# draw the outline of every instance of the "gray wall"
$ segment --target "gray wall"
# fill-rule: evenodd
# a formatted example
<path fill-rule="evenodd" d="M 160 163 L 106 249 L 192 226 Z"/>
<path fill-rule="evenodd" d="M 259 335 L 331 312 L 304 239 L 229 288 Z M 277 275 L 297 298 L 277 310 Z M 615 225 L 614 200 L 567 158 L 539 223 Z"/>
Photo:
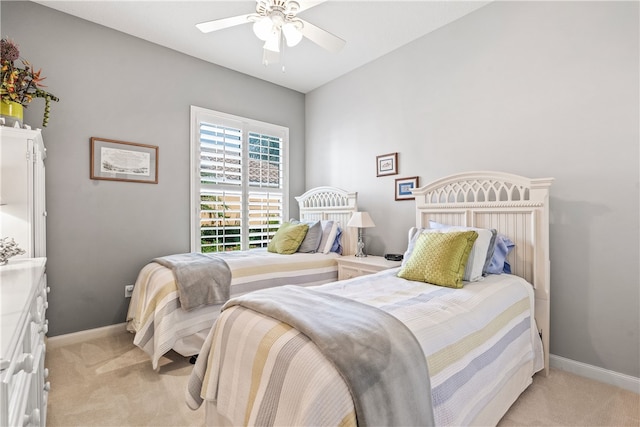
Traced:
<path fill-rule="evenodd" d="M 496 2 L 306 95 L 306 186 L 332 185 L 359 192 L 359 208 L 370 212 L 377 227 L 367 230 L 367 246 L 371 253 L 402 252 L 406 246 L 406 231 L 414 222 L 414 202 L 394 201 L 394 178 L 419 175 L 422 184 L 446 175 L 471 170 L 501 170 L 530 177 L 556 177 L 551 190 L 551 253 L 552 307 L 551 352 L 556 355 L 637 377 L 640 373 L 639 310 L 639 56 L 639 2 Z M 375 178 L 375 155 L 399 152 L 399 175 Z"/>
<path fill-rule="evenodd" d="M 291 196 L 304 192 L 304 95 L 176 52 L 30 2 L 1 2 L 1 35 L 11 37 L 19 44 L 22 55 L 43 71 L 48 89 L 62 99 L 52 106 L 50 125 L 42 131 L 47 148 L 48 278 L 51 289 L 48 317 L 52 336 L 124 322 L 129 300 L 124 298 L 124 286 L 134 282 L 141 267 L 156 256 L 189 251 L 189 118 L 190 104 L 290 127 Z M 158 185 L 89 180 L 89 139 L 93 136 L 159 146 L 159 181 Z M 25 112 L 25 122 L 40 127 L 44 100 L 36 99 Z M 295 214 L 297 206 L 292 198 L 290 204 Z"/>

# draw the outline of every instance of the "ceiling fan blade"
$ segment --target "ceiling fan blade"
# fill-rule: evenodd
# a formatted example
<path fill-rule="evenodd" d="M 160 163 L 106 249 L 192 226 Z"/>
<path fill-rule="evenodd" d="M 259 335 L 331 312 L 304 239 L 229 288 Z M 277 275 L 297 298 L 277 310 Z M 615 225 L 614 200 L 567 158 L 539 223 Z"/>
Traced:
<path fill-rule="evenodd" d="M 318 5 L 325 2 L 327 0 L 314 0 L 306 1 L 302 0 L 304 1 L 299 2 L 300 6 L 297 13 L 299 13 L 305 10 L 309 9 Z"/>
<path fill-rule="evenodd" d="M 243 24 L 251 22 L 247 19 L 252 15 L 256 14 L 246 14 L 232 17 L 215 20 L 196 24 L 196 26 L 201 32 L 206 33 L 223 29 Z"/>
<path fill-rule="evenodd" d="M 301 31 L 304 36 L 318 45 L 333 53 L 340 51 L 346 43 L 346 41 L 306 21 L 302 20 L 303 26 Z"/>

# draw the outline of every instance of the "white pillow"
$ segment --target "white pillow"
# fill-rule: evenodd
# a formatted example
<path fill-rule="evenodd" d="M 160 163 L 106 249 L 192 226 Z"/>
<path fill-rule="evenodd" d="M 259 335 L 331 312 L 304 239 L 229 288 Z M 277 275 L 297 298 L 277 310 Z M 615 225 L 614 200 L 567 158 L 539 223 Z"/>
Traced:
<path fill-rule="evenodd" d="M 323 248 L 322 246 L 322 242 L 321 241 L 321 246 L 319 250 L 319 252 L 321 248 L 324 254 L 326 254 L 330 253 L 335 241 L 338 229 L 338 224 L 337 222 L 333 222 L 331 229 L 329 232 L 326 244 Z M 324 232 L 323 235 L 324 237 Z"/>
<path fill-rule="evenodd" d="M 404 267 L 411 255 L 414 249 L 417 240 L 417 236 L 422 233 L 425 229 L 421 228 L 411 227 L 408 233 L 408 244 L 407 249 L 404 254 L 402 261 L 401 266 Z"/>
<path fill-rule="evenodd" d="M 483 276 L 483 270 L 493 234 L 491 230 L 473 227 L 451 226 L 445 228 L 433 229 L 421 229 L 413 227 L 409 230 L 409 244 L 403 258 L 403 265 L 410 257 L 418 237 L 422 233 L 442 233 L 466 231 L 475 231 L 479 234 L 475 242 L 469 255 L 462 280 L 472 282 L 481 280 Z"/>
<path fill-rule="evenodd" d="M 337 223 L 331 220 L 321 220 L 322 228 L 322 237 L 319 245 L 317 251 L 319 253 L 329 253 L 334 242 L 338 227 Z"/>

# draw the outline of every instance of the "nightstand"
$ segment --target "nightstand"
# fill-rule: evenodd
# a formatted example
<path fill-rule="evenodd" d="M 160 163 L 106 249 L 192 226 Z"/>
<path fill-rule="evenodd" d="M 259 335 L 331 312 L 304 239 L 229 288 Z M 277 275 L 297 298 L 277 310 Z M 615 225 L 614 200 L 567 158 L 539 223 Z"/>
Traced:
<path fill-rule="evenodd" d="M 376 273 L 388 269 L 398 267 L 401 265 L 401 261 L 387 261 L 384 257 L 378 256 L 356 257 L 352 255 L 350 256 L 343 256 L 337 259 L 338 267 L 338 280 L 344 280 L 360 276 Z"/>

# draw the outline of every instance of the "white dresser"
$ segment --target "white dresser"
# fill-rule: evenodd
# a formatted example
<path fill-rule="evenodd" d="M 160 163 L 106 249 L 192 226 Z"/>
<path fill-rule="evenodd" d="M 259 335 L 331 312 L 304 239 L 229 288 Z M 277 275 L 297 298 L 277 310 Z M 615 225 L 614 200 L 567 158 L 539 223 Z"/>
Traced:
<path fill-rule="evenodd" d="M 47 287 L 45 270 L 46 258 L 16 259 L 12 258 L 7 265 L 0 266 L 0 426 L 44 426 L 46 422 L 46 410 L 49 384 L 46 380 L 48 373 L 44 366 L 45 352 L 45 337 L 48 327 L 46 316 L 48 287 Z"/>

